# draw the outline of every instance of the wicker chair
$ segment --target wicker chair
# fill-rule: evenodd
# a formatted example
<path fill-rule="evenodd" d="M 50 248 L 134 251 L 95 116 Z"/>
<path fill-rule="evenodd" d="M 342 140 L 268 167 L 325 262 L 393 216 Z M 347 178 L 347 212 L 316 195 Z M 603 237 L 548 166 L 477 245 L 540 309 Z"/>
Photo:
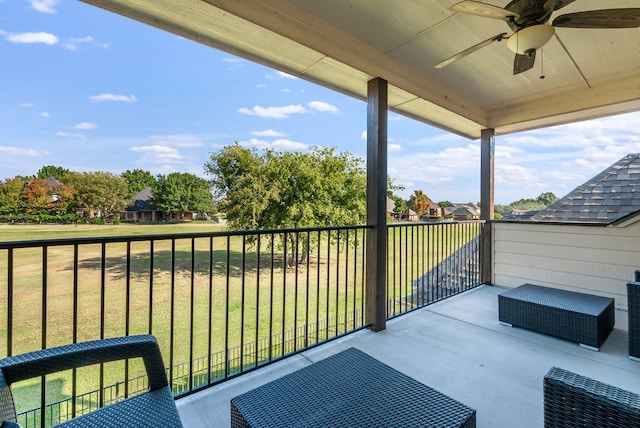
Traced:
<path fill-rule="evenodd" d="M 583 428 L 587 427 L 608 428 L 627 428 L 640 426 L 640 395 L 554 366 L 544 377 L 544 428 Z"/>
<path fill-rule="evenodd" d="M 149 381 L 149 391 L 67 421 L 57 426 L 64 427 L 111 427 L 124 426 L 147 427 L 182 427 L 172 393 L 168 385 L 164 365 L 158 344 L 155 338 L 149 335 L 141 335 L 79 343 L 13 356 L 0 360 L 0 421 L 7 421 L 7 426 L 15 426 L 8 422 L 16 423 L 16 411 L 10 387 L 15 382 L 61 371 L 100 363 L 142 357 Z"/>

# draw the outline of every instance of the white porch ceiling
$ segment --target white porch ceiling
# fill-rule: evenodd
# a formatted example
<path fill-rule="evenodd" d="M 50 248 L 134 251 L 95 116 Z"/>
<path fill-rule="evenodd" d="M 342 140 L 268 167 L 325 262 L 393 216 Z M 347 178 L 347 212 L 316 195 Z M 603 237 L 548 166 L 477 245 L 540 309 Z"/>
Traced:
<path fill-rule="evenodd" d="M 456 13 L 448 8 L 459 0 L 82 0 L 86 2 L 196 41 L 260 63 L 361 99 L 366 99 L 367 80 L 380 76 L 389 82 L 389 107 L 393 111 L 470 138 L 479 138 L 482 128 L 494 128 L 498 135 L 633 111 L 640 110 L 640 29 L 583 29 L 557 28 L 556 34 L 538 55 L 534 68 L 517 76 L 512 74 L 513 55 L 504 41 L 495 43 L 439 70 L 433 66 L 454 54 L 501 32 L 512 33 L 503 21 Z M 551 19 L 560 14 L 606 8 L 640 7 L 640 0 L 593 0 L 577 0 L 554 14 Z M 509 0 L 485 0 L 486 2 L 503 8 Z M 542 63 L 546 79 L 540 79 Z"/>

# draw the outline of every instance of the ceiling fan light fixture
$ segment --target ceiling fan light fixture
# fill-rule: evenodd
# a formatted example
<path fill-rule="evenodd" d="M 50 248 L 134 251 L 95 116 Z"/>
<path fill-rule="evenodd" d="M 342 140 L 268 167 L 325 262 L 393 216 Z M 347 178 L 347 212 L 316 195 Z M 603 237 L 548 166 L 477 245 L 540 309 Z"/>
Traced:
<path fill-rule="evenodd" d="M 515 53 L 522 55 L 528 55 L 544 46 L 553 36 L 555 32 L 555 28 L 553 26 L 546 24 L 541 24 L 539 25 L 535 25 L 521 29 L 509 37 L 507 41 L 507 46 Z"/>

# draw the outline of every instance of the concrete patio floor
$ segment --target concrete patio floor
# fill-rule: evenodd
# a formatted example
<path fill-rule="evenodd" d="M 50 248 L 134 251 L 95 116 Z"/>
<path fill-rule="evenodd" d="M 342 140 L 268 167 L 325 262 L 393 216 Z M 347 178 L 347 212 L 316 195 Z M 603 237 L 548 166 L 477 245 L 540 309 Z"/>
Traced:
<path fill-rule="evenodd" d="M 504 288 L 489 286 L 482 286 L 472 290 L 389 321 L 386 330 L 378 333 L 364 330 L 288 358 L 219 385 L 178 400 L 177 404 L 184 426 L 211 427 L 230 427 L 229 401 L 235 396 L 350 347 L 356 347 L 392 367 L 477 410 L 477 426 L 484 428 L 543 427 L 543 399 L 542 384 L 545 373 L 554 365 L 640 394 L 640 363 L 628 359 L 627 326 L 627 312 L 616 309 L 616 327 L 598 352 L 582 348 L 574 343 L 521 329 L 500 325 L 498 321 L 497 296 Z"/>

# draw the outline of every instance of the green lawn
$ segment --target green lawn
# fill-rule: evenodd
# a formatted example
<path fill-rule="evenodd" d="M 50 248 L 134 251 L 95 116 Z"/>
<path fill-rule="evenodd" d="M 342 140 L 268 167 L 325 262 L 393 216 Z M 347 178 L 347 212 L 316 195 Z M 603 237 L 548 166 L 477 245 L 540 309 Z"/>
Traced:
<path fill-rule="evenodd" d="M 130 250 L 130 274 L 126 274 L 126 244 L 118 243 L 104 245 L 105 263 L 101 264 L 103 248 L 99 243 L 79 246 L 77 263 L 78 281 L 74 290 L 74 246 L 51 247 L 47 250 L 46 287 L 44 287 L 42 249 L 27 248 L 14 251 L 13 316 L 12 354 L 17 354 L 41 348 L 44 333 L 47 347 L 71 343 L 75 334 L 79 341 L 122 335 L 151 332 L 158 338 L 167 365 L 189 361 L 192 344 L 194 358 L 236 346 L 314 321 L 316 312 L 322 318 L 361 305 L 361 269 L 339 270 L 335 266 L 346 266 L 347 253 L 329 252 L 331 245 L 322 241 L 320 255 L 313 253 L 307 265 L 284 269 L 282 254 L 276 254 L 272 261 L 268 242 L 262 242 L 259 272 L 257 249 L 243 245 L 242 237 L 215 237 L 212 250 L 208 238 L 197 238 L 193 247 L 191 239 L 157 240 L 151 253 L 149 241 L 132 243 Z M 163 225 L 72 226 L 0 225 L 2 241 L 14 241 L 105 236 L 120 236 L 221 231 L 221 226 L 196 222 L 187 224 Z M 0 283 L 0 354 L 7 354 L 7 276 L 1 275 Z M 49 398 L 60 399 L 72 395 L 68 373 L 48 380 Z M 26 399 L 26 407 L 39 404 L 38 387 L 31 382 L 16 394 Z M 105 368 L 105 385 L 119 381 L 123 368 L 116 364 Z M 79 377 L 79 391 L 95 389 L 94 369 Z M 0 251 L 0 272 L 7 272 L 7 251 Z M 78 294 L 76 322 L 74 322 L 73 292 Z M 46 319 L 40 309 L 46 296 Z M 362 248 L 351 248 L 349 255 L 361 252 Z M 363 258 L 357 255 L 357 263 L 351 262 L 356 268 Z M 100 310 L 103 299 L 105 311 Z M 140 371 L 138 366 L 131 375 Z"/>

